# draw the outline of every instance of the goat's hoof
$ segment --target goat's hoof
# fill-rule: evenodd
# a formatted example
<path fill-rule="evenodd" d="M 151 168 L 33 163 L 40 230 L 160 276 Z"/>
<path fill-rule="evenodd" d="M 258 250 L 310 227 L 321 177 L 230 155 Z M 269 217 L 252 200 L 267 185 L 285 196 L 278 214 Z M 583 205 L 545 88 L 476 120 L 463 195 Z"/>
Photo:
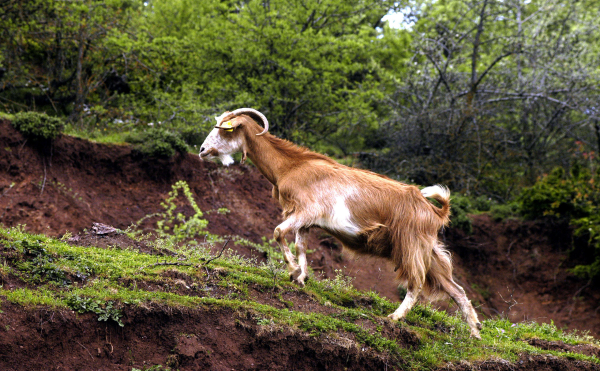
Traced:
<path fill-rule="evenodd" d="M 481 340 L 481 337 L 478 330 L 472 329 L 471 332 L 470 336 L 477 339 Z"/>
<path fill-rule="evenodd" d="M 391 313 L 393 314 L 388 315 L 388 319 L 389 318 L 394 321 L 398 321 L 402 319 L 403 317 L 395 313 Z"/>
<path fill-rule="evenodd" d="M 295 271 L 290 272 L 289 277 L 290 275 L 290 281 L 291 281 L 297 284 L 301 287 L 305 287 L 305 280 L 307 277 L 302 271 L 300 267 L 299 267 L 294 270 Z"/>

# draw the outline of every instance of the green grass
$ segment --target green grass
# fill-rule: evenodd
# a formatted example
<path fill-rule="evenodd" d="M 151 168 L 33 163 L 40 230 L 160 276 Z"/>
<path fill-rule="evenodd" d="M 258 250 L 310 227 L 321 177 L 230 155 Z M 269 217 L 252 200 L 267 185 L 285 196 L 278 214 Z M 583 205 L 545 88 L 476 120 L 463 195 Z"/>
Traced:
<path fill-rule="evenodd" d="M 571 353 L 547 351 L 531 346 L 523 340 L 536 338 L 573 344 L 597 344 L 593 338 L 575 333 L 567 333 L 550 324 L 524 323 L 515 324 L 503 319 L 484 320 L 481 341 L 469 337 L 469 328 L 460 317 L 417 304 L 404 321 L 394 324 L 385 317 L 398 306 L 373 292 L 361 292 L 354 289 L 349 280 L 340 275 L 333 279 L 309 280 L 305 288 L 300 288 L 290 283 L 283 267 L 276 262 L 262 263 L 245 259 L 228 250 L 221 258 L 209 261 L 211 244 L 185 245 L 175 251 L 180 255 L 159 257 L 158 263 L 186 264 L 190 265 L 157 265 L 157 256 L 140 253 L 135 250 L 71 246 L 58 239 L 25 233 L 22 228 L 0 228 L 0 247 L 5 252 L 0 271 L 1 276 L 14 275 L 26 283 L 26 288 L 12 289 L 0 288 L 0 299 L 29 308 L 48 307 L 88 311 L 98 314 L 100 320 L 119 320 L 121 312 L 131 306 L 186 308 L 197 310 L 213 308 L 227 308 L 236 312 L 249 313 L 261 325 L 288 328 L 315 336 L 325 335 L 350 337 L 362 347 L 368 347 L 408 369 L 423 370 L 439 367 L 448 362 L 477 362 L 493 359 L 516 361 L 521 354 L 545 354 L 598 363 L 598 358 Z M 254 290 L 281 298 L 282 292 L 309 297 L 313 305 L 322 305 L 325 313 L 300 311 L 288 302 L 283 309 L 255 301 L 250 294 Z M 420 344 L 414 349 L 407 349 L 395 339 L 386 337 L 382 328 L 395 326 L 416 334 Z M 182 274 L 189 284 L 183 295 L 167 272 Z M 207 289 L 207 284 L 219 287 L 220 294 Z M 143 289 L 141 283 L 152 285 L 152 290 Z M 364 328 L 365 321 L 373 325 Z"/>

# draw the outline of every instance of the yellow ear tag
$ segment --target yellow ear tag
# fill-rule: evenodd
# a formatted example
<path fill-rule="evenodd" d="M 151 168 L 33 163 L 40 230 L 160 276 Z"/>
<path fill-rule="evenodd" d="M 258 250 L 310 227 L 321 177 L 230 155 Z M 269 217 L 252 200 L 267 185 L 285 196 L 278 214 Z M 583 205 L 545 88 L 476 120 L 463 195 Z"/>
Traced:
<path fill-rule="evenodd" d="M 224 129 L 224 130 L 229 132 L 233 131 L 233 130 L 232 126 L 231 121 L 229 121 L 223 124 L 221 124 L 221 127 L 224 128 L 230 128 L 228 129 Z"/>

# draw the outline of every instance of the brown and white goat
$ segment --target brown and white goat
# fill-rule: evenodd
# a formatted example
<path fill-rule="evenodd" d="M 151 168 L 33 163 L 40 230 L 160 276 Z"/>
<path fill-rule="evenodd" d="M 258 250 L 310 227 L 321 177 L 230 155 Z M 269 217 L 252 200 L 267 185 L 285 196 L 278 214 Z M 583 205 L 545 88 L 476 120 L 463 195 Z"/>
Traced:
<path fill-rule="evenodd" d="M 421 293 L 430 298 L 443 297 L 446 293 L 458 304 L 471 330 L 471 336 L 479 338 L 480 324 L 472 305 L 461 286 L 453 282 L 451 257 L 438 238 L 438 231 L 448 223 L 450 214 L 449 191 L 441 186 L 428 187 L 420 191 L 417 187 L 401 183 L 369 171 L 344 166 L 326 156 L 315 153 L 269 134 L 267 118 L 255 109 L 243 108 L 217 116 L 217 125 L 202 143 L 200 154 L 201 159 L 219 158 L 226 165 L 233 163 L 233 153 L 243 152 L 243 162 L 248 156 L 262 174 L 273 184 L 273 195 L 282 205 L 284 221 L 274 229 L 274 237 L 280 245 L 292 280 L 302 287 L 307 277 L 306 245 L 309 228 L 319 227 L 335 237 L 347 248 L 358 253 L 378 256 L 390 259 L 395 265 L 399 282 L 409 290 L 399 308 L 388 316 L 395 321 L 405 317 Z M 297 263 L 284 238 L 288 232 L 294 233 L 296 238 Z M 440 209 L 425 198 L 430 197 L 442 204 Z M 257 122 L 263 122 L 264 130 Z"/>

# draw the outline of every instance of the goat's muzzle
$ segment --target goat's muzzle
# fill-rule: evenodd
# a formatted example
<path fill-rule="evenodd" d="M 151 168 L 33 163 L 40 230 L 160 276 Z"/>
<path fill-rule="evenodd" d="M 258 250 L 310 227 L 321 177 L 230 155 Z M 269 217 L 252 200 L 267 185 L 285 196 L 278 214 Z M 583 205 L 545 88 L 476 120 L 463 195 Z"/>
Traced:
<path fill-rule="evenodd" d="M 213 148 L 211 149 L 207 149 L 203 147 L 202 147 L 200 151 L 199 155 L 202 160 L 208 156 L 218 156 L 218 152 L 217 150 Z"/>

